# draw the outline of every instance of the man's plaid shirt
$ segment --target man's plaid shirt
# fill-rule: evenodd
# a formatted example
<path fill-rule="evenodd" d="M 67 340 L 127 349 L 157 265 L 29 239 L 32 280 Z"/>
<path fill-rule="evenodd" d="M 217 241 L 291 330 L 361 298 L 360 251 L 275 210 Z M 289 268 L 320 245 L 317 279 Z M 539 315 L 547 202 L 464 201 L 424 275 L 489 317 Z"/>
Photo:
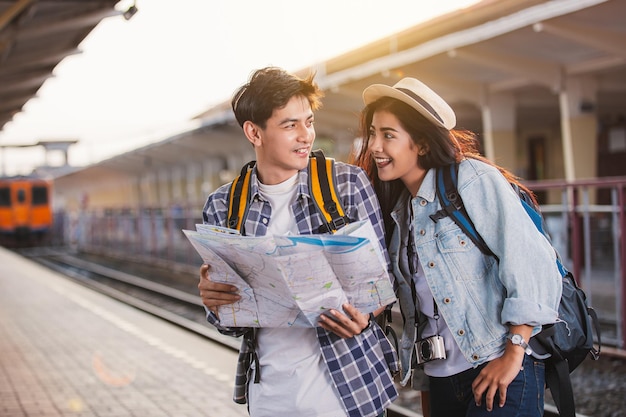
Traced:
<path fill-rule="evenodd" d="M 376 416 L 381 414 L 398 395 L 391 376 L 399 370 L 396 352 L 376 322 L 372 322 L 360 335 L 347 339 L 341 338 L 320 327 L 316 328 L 322 355 L 349 416 Z M 369 218 L 378 236 L 384 253 L 387 258 L 380 207 L 366 173 L 360 168 L 336 161 L 334 179 L 346 215 L 353 221 Z M 224 328 L 214 314 L 207 310 L 207 320 L 224 334 L 243 337 L 239 355 L 235 385 L 234 401 L 242 404 L 247 402 L 247 386 L 255 360 L 254 343 L 254 330 L 250 328 Z M 308 168 L 298 173 L 298 197 L 292 207 L 300 234 L 314 234 L 323 223 L 323 218 L 317 211 L 308 184 Z M 270 204 L 259 195 L 256 168 L 252 172 L 250 183 L 251 189 L 249 206 L 244 225 L 245 235 L 262 236 L 266 234 L 271 214 Z M 203 210 L 203 223 L 227 227 L 227 222 L 230 184 L 225 184 L 209 196 Z"/>

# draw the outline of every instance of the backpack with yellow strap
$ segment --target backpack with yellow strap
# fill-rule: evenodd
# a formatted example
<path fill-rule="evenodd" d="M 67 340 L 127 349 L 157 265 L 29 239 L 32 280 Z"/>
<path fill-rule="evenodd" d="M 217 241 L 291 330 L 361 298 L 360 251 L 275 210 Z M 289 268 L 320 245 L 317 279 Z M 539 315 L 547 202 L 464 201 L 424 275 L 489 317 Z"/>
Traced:
<path fill-rule="evenodd" d="M 326 222 L 320 226 L 317 233 L 333 233 L 350 222 L 338 197 L 335 181 L 333 158 L 326 158 L 321 149 L 312 151 L 309 160 L 309 188 L 318 211 Z M 250 176 L 256 161 L 250 161 L 243 167 L 239 176 L 234 179 L 231 186 L 229 200 L 228 223 L 229 228 L 237 230 L 242 233 L 244 221 L 247 215 L 250 190 Z"/>
<path fill-rule="evenodd" d="M 351 223 L 338 197 L 338 193 L 335 182 L 334 159 L 325 157 L 321 149 L 312 151 L 309 160 L 309 188 L 318 212 L 322 215 L 325 222 L 318 229 L 318 233 L 333 233 L 349 223 Z M 250 161 L 242 169 L 240 175 L 232 181 L 229 198 L 228 227 L 237 230 L 243 235 L 243 225 L 247 216 L 248 204 L 250 197 L 250 181 L 251 173 L 256 161 Z M 398 343 L 395 333 L 390 325 L 391 321 L 391 306 L 388 306 L 383 314 L 376 317 L 370 312 L 370 320 L 375 320 L 384 329 L 386 334 L 394 338 L 396 347 Z M 247 344 L 253 358 L 256 358 L 255 349 L 257 328 L 252 328 L 245 338 L 245 343 Z M 259 383 L 260 371 L 258 364 L 258 359 L 252 359 L 256 364 L 255 383 Z"/>

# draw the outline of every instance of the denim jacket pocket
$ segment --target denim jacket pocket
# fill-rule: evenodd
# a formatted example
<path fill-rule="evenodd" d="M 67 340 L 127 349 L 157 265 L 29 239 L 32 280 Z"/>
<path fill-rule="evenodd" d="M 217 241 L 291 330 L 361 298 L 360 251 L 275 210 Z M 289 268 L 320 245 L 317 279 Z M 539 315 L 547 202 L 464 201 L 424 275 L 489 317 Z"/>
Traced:
<path fill-rule="evenodd" d="M 482 253 L 476 245 L 457 225 L 453 224 L 440 230 L 435 234 L 438 248 L 455 279 L 469 281 L 485 279 L 486 274 L 493 266 L 495 259 Z"/>

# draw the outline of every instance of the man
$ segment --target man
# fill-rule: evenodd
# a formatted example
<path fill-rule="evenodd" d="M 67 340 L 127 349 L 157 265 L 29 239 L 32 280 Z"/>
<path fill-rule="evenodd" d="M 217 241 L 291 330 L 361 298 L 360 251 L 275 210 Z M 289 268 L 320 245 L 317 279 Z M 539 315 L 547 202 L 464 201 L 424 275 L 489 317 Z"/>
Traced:
<path fill-rule="evenodd" d="M 343 312 L 331 309 L 332 318 L 321 315 L 318 328 L 226 328 L 220 325 L 216 307 L 239 301 L 235 287 L 210 281 L 210 266 L 203 265 L 198 286 L 204 304 L 208 309 L 207 320 L 225 334 L 244 337 L 239 358 L 234 401 L 241 403 L 247 402 L 251 416 L 298 416 L 302 417 L 377 416 L 398 396 L 390 372 L 396 372 L 398 366 L 395 352 L 379 327 L 365 315 L 349 304 L 343 305 Z M 316 233 L 325 220 L 317 211 L 308 184 L 308 161 L 315 137 L 314 112 L 319 107 L 322 94 L 311 76 L 303 80 L 278 68 L 270 67 L 255 71 L 249 81 L 236 92 L 232 100 L 232 107 L 237 120 L 255 151 L 256 163 L 251 176 L 249 207 L 246 218 L 242 220 L 242 234 L 253 236 Z M 368 178 L 361 168 L 338 162 L 335 167 L 337 188 L 347 216 L 354 221 L 369 218 L 380 239 L 381 250 L 386 254 L 380 208 Z M 227 228 L 230 183 L 221 187 L 209 196 L 203 211 L 203 222 Z"/>

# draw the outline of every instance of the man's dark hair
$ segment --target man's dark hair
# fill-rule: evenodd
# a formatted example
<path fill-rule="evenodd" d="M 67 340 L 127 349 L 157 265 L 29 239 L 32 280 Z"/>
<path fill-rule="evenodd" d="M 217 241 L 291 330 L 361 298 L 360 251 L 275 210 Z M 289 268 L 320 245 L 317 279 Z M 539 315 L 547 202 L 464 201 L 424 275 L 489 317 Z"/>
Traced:
<path fill-rule="evenodd" d="M 301 96 L 307 99 L 313 111 L 321 107 L 321 100 L 323 93 L 313 81 L 314 73 L 303 79 L 291 74 L 280 68 L 274 67 L 267 67 L 255 71 L 250 77 L 249 82 L 240 87 L 233 96 L 231 103 L 233 111 L 238 122 L 242 128 L 245 121 L 251 121 L 262 128 L 266 127 L 267 120 L 271 117 L 274 110 L 285 106 L 293 96 Z"/>

